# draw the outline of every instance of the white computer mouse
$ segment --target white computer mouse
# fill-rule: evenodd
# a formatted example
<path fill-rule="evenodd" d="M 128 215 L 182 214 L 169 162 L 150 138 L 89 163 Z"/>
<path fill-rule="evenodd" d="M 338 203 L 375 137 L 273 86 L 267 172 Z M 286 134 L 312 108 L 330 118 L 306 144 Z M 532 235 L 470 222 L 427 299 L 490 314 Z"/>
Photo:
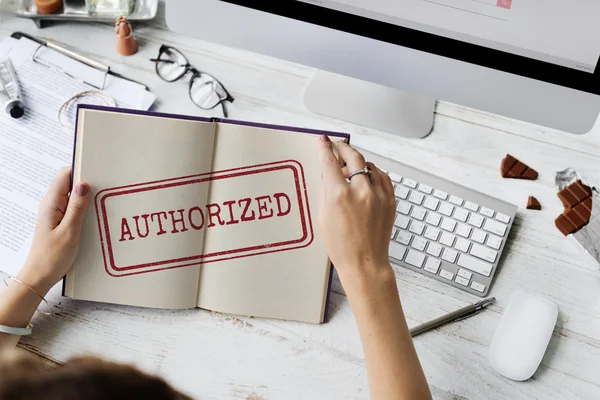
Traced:
<path fill-rule="evenodd" d="M 489 356 L 489 361 L 492 368 L 500 374 L 513 380 L 522 381 L 529 379 L 534 374 L 541 362 L 550 340 L 558 317 L 558 307 L 551 301 L 537 294 L 519 290 L 513 293 L 503 314 L 500 324 L 497 329 L 492 340 Z"/>

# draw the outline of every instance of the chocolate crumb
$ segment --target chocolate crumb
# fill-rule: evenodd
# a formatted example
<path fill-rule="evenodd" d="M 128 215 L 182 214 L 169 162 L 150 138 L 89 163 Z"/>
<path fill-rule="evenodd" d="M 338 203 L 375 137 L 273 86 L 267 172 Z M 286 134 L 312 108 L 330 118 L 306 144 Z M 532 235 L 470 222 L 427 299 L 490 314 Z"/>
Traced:
<path fill-rule="evenodd" d="M 539 201 L 533 196 L 529 196 L 526 208 L 528 209 L 535 210 L 540 210 L 543 208 L 542 207 Z"/>

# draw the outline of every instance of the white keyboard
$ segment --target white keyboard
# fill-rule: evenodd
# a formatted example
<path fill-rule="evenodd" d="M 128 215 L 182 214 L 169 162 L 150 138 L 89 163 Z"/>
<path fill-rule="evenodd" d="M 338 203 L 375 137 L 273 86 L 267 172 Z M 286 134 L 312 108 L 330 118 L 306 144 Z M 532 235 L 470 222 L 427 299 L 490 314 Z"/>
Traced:
<path fill-rule="evenodd" d="M 484 298 L 488 293 L 517 210 L 516 206 L 472 190 L 427 173 L 361 149 L 366 159 L 388 173 L 394 185 L 396 200 L 396 215 L 389 248 L 389 256 L 392 263 L 412 269 L 468 292 Z"/>

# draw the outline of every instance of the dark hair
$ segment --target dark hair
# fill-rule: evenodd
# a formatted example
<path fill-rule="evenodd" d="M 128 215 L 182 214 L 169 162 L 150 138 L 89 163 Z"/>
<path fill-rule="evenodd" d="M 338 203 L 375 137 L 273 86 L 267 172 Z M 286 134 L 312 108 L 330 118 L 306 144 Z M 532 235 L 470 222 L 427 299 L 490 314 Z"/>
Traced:
<path fill-rule="evenodd" d="M 47 369 L 36 359 L 29 355 L 14 352 L 0 358 L 0 400 L 80 400 L 131 399 L 138 398 L 164 400 L 189 400 L 190 398 L 180 393 L 174 389 L 161 378 L 148 375 L 131 366 L 105 361 L 91 357 L 80 357 L 69 360 L 64 365 L 52 370 Z"/>

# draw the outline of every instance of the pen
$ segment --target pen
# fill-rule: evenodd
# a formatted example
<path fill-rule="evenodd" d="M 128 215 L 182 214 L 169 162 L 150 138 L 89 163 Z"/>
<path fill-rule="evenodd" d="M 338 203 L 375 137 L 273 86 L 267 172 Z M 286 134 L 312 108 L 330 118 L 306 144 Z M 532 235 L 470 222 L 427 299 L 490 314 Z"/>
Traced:
<path fill-rule="evenodd" d="M 45 46 L 64 55 L 74 59 L 80 62 L 98 70 L 104 73 L 104 81 L 101 87 L 84 81 L 87 84 L 100 89 L 104 89 L 108 75 L 112 75 L 116 77 L 130 81 L 141 85 L 148 89 L 148 87 L 142 83 L 132 79 L 123 76 L 112 70 L 109 66 L 85 56 L 46 40 L 23 33 L 19 32 L 19 37 L 23 37 L 36 42 L 42 46 Z M 0 0 L 1 4 L 2 0 Z M 61 71 L 65 73 L 67 72 Z"/>
<path fill-rule="evenodd" d="M 440 317 L 422 324 L 410 329 L 411 336 L 414 337 L 420 334 L 428 331 L 450 322 L 462 320 L 472 316 L 480 312 L 485 308 L 495 302 L 495 297 L 486 299 L 474 304 L 472 304 Z"/>

